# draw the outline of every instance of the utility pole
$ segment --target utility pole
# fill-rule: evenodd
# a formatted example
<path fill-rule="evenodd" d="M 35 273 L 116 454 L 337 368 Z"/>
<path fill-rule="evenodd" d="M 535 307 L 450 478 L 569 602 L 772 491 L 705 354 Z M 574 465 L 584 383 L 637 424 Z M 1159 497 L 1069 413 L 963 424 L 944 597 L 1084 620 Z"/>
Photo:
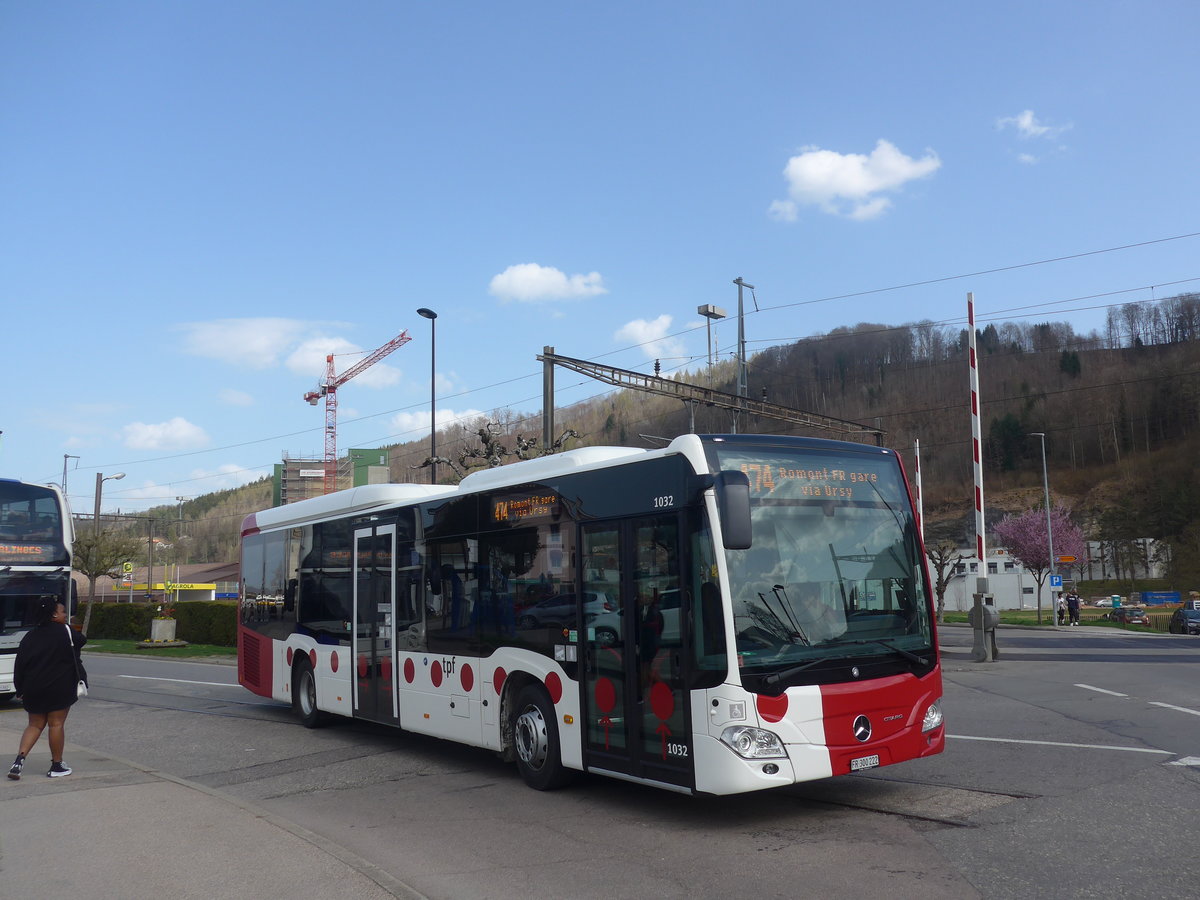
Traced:
<path fill-rule="evenodd" d="M 745 399 L 748 395 L 748 386 L 745 341 L 744 318 L 743 289 L 747 288 L 753 291 L 754 286 L 745 282 L 740 275 L 732 282 L 738 286 L 738 363 L 737 396 Z M 735 411 L 733 422 L 732 433 L 738 433 L 738 412 Z"/>

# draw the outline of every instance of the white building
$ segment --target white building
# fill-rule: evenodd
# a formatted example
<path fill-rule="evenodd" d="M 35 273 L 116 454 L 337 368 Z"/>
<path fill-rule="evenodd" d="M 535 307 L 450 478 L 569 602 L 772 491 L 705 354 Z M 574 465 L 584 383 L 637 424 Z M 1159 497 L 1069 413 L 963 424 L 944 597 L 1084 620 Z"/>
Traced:
<path fill-rule="evenodd" d="M 1036 578 L 1003 548 L 993 549 L 987 550 L 987 570 L 988 586 L 997 609 L 1036 609 L 1038 605 L 1038 588 Z M 979 561 L 972 551 L 962 548 L 959 553 L 962 558 L 955 565 L 945 595 L 945 609 L 952 611 L 969 611 L 972 606 L 977 580 L 981 575 Z M 1041 591 L 1042 609 L 1052 609 L 1054 593 L 1050 590 L 1049 577 L 1045 578 Z M 936 578 L 936 572 L 930 575 Z"/>

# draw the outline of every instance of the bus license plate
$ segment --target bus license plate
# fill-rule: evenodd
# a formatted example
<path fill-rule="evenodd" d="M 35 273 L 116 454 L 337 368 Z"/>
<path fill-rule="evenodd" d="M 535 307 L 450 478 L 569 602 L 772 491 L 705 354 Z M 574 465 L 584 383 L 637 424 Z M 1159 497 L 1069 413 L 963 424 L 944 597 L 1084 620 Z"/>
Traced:
<path fill-rule="evenodd" d="M 879 754 L 860 758 L 852 759 L 850 763 L 850 771 L 856 771 L 879 766 L 880 760 Z"/>

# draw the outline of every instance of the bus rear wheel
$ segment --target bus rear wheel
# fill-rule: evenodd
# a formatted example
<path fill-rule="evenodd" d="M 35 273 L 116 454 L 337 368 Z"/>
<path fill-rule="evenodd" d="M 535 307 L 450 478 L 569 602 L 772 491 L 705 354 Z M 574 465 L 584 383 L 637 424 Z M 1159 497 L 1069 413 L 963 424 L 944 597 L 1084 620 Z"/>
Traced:
<path fill-rule="evenodd" d="M 323 724 L 325 718 L 317 706 L 315 675 L 311 664 L 306 657 L 301 657 L 293 669 L 292 682 L 292 707 L 300 722 L 307 728 L 315 728 Z"/>
<path fill-rule="evenodd" d="M 539 685 L 528 685 L 518 693 L 513 731 L 518 769 L 525 783 L 536 790 L 553 790 L 566 785 L 572 778 L 572 773 L 563 766 L 554 708 L 545 690 Z"/>

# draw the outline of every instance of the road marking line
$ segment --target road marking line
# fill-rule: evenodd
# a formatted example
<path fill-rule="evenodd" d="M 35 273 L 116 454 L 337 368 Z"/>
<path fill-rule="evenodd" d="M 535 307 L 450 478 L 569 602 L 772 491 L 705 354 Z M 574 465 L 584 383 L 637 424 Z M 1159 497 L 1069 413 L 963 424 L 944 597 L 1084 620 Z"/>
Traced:
<path fill-rule="evenodd" d="M 153 680 L 200 685 L 213 686 L 236 687 L 240 687 L 240 685 L 235 683 L 227 683 L 185 680 L 160 677 L 127 675 L 122 674 L 117 677 L 145 680 Z"/>
<path fill-rule="evenodd" d="M 1149 701 L 1150 705 L 1161 707 L 1178 711 L 1198 716 L 1200 716 L 1200 711 L 1161 702 Z"/>
<path fill-rule="evenodd" d="M 1189 766 L 1200 766 L 1200 757 L 1187 757 L 1168 763 L 1166 765 Z"/>
<path fill-rule="evenodd" d="M 1078 683 L 1073 686 L 1117 697 L 1128 697 L 1127 694 L 1116 692 L 1085 684 Z"/>
<path fill-rule="evenodd" d="M 977 741 L 1050 746 L 1086 749 L 1108 750 L 1166 755 L 1174 755 L 1171 751 L 1153 749 L 1106 745 L 1087 744 L 1000 738 L 946 734 L 946 738 Z"/>

